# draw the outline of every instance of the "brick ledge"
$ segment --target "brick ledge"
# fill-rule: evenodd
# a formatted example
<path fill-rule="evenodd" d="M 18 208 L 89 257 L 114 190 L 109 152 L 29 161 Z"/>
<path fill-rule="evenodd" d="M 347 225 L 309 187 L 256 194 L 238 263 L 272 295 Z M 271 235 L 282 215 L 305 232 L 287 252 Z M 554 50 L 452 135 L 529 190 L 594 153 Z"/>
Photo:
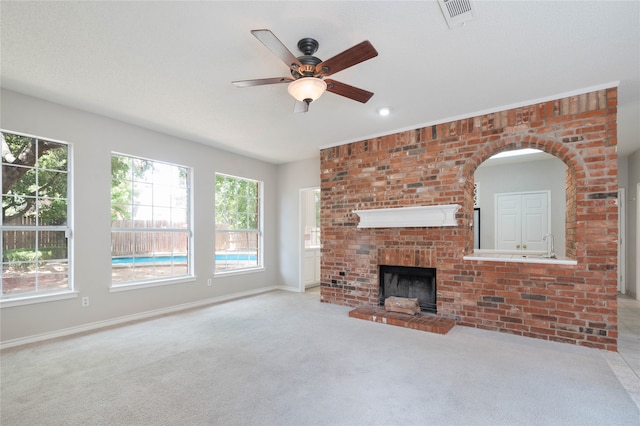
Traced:
<path fill-rule="evenodd" d="M 387 312 L 384 307 L 368 305 L 363 305 L 354 309 L 349 312 L 349 317 L 355 318 L 407 328 L 440 334 L 447 334 L 455 325 L 455 319 L 443 317 L 435 314 L 421 313 L 414 315 L 392 312 Z"/>

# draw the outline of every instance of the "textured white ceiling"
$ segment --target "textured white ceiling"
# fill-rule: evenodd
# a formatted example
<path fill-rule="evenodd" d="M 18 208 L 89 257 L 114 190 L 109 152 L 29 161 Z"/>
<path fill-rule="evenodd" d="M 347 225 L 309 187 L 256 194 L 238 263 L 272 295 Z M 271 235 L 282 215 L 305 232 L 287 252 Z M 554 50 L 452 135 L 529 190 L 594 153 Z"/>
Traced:
<path fill-rule="evenodd" d="M 456 118 L 619 84 L 619 154 L 628 155 L 640 146 L 640 1 L 533 1 L 475 1 L 476 19 L 450 31 L 436 1 L 230 2 L 12 2 L 0 2 L 1 82 L 4 88 L 122 120 L 134 124 L 275 163 L 282 163 L 316 156 L 319 148 Z M 312 105 L 308 114 L 293 114 L 294 102 L 283 85 L 237 88 L 230 83 L 234 80 L 287 76 L 289 69 L 249 33 L 251 29 L 270 28 L 296 56 L 298 39 L 311 36 L 321 43 L 316 56 L 324 60 L 362 41 L 370 40 L 380 56 L 331 76 L 335 79 L 376 93 L 366 105 L 327 92 Z M 380 106 L 389 106 L 393 114 L 382 119 L 375 113 Z"/>

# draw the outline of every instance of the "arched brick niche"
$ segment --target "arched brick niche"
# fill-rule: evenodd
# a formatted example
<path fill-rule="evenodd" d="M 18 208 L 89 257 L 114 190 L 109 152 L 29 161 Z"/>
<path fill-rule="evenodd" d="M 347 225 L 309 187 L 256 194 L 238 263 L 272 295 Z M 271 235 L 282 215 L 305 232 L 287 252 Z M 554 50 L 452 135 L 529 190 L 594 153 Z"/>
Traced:
<path fill-rule="evenodd" d="M 473 216 L 473 208 L 474 174 L 478 167 L 492 156 L 502 152 L 528 148 L 537 149 L 559 158 L 567 166 L 565 186 L 566 204 L 565 208 L 566 252 L 568 258 L 575 259 L 576 200 L 576 169 L 584 170 L 583 160 L 573 148 L 559 141 L 518 135 L 508 135 L 506 140 L 493 138 L 485 143 L 470 159 L 460 171 L 460 182 L 465 182 L 465 197 L 463 215 L 464 221 L 469 221 Z M 466 253 L 473 251 L 473 233 L 469 232 L 467 236 Z"/>
<path fill-rule="evenodd" d="M 565 98 L 328 148 L 321 151 L 321 221 L 323 244 L 321 266 L 321 298 L 323 302 L 352 306 L 378 303 L 378 265 L 387 263 L 437 268 L 437 308 L 439 314 L 455 318 L 458 324 L 538 338 L 614 350 L 617 344 L 617 183 L 616 120 L 617 88 L 610 88 Z M 538 148 L 559 158 L 567 165 L 567 254 L 577 261 L 574 265 L 468 260 L 463 257 L 472 251 L 472 229 L 468 226 L 473 214 L 473 173 L 482 162 L 497 152 L 524 147 Z M 410 228 L 357 228 L 359 219 L 354 210 L 434 205 L 457 204 L 462 206 L 456 216 L 459 226 Z"/>

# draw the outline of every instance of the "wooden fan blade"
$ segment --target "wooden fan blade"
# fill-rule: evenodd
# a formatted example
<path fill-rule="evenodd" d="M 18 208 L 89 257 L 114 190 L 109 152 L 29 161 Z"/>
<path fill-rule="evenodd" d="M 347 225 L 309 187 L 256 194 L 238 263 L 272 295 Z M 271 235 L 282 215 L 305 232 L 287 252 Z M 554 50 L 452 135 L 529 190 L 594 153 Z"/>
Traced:
<path fill-rule="evenodd" d="M 263 85 L 273 84 L 286 83 L 290 82 L 294 80 L 293 78 L 283 77 L 277 77 L 273 78 L 257 79 L 249 80 L 235 81 L 231 82 L 237 87 L 249 87 Z"/>
<path fill-rule="evenodd" d="M 327 84 L 327 91 L 349 98 L 362 103 L 366 103 L 374 94 L 374 93 L 352 86 L 333 80 L 324 80 Z"/>
<path fill-rule="evenodd" d="M 251 33 L 269 49 L 274 54 L 284 62 L 288 67 L 297 69 L 302 67 L 301 63 L 275 35 L 269 29 L 261 29 L 257 30 L 252 30 Z"/>
<path fill-rule="evenodd" d="M 328 76 L 352 66 L 377 56 L 379 54 L 369 41 L 364 41 L 337 55 L 322 62 L 316 66 L 316 73 L 323 76 Z"/>

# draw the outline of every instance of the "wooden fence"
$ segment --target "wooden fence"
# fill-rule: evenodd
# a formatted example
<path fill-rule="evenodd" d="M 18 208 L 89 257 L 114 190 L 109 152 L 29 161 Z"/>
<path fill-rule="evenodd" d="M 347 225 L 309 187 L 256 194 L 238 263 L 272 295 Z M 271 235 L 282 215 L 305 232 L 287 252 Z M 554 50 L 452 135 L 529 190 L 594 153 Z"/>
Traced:
<path fill-rule="evenodd" d="M 112 228 L 119 228 L 138 229 L 143 232 L 111 232 L 111 248 L 112 256 L 130 256 L 134 253 L 138 255 L 150 253 L 161 254 L 186 254 L 188 251 L 188 231 L 178 232 L 149 231 L 151 223 L 144 221 L 117 220 L 112 222 Z M 170 224 L 168 221 L 156 221 L 153 225 L 155 229 L 169 228 Z"/>
<path fill-rule="evenodd" d="M 113 256 L 129 256 L 133 253 L 188 253 L 188 235 L 186 229 L 185 232 L 164 232 L 160 231 L 148 232 L 111 232 L 111 247 Z M 257 234 L 248 232 L 233 231 L 231 232 L 216 232 L 215 241 L 215 247 L 216 251 L 252 250 L 257 248 Z M 4 252 L 14 249 L 35 247 L 36 233 L 32 231 L 9 231 L 3 230 L 2 248 Z M 39 231 L 39 247 L 66 247 L 66 242 L 65 232 L 61 231 Z M 112 222 L 112 228 L 145 229 L 146 222 L 142 221 L 130 221 L 121 220 Z M 24 218 L 19 222 L 11 225 L 30 226 L 35 225 L 35 218 Z M 155 223 L 156 229 L 170 224 Z M 216 224 L 216 229 L 222 228 Z"/>
<path fill-rule="evenodd" d="M 2 234 L 2 249 L 4 253 L 10 250 L 25 248 L 30 249 L 34 249 L 36 242 L 35 227 L 33 231 L 29 230 L 9 230 L 3 229 Z M 66 236 L 64 231 L 40 231 L 38 238 L 39 247 L 45 248 L 58 247 L 66 247 Z M 10 225 L 14 226 L 36 226 L 35 218 L 29 217 L 22 217 L 11 221 Z"/>

